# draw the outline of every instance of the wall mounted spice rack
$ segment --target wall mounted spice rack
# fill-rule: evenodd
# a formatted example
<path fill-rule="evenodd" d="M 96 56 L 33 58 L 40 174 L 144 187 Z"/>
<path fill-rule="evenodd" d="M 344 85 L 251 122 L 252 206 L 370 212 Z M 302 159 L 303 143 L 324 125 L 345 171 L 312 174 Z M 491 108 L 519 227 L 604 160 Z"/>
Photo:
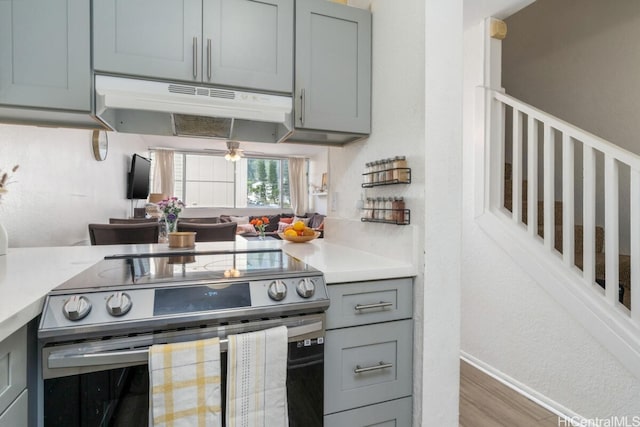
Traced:
<path fill-rule="evenodd" d="M 393 169 L 387 169 L 382 171 L 376 172 L 370 172 L 362 174 L 364 178 L 364 182 L 360 185 L 364 188 L 369 188 L 379 186 L 397 184 L 407 184 L 411 183 L 411 168 L 395 168 Z M 372 179 L 373 175 L 379 176 L 379 174 L 389 172 L 396 178 L 386 179 L 381 181 Z"/>
<path fill-rule="evenodd" d="M 368 222 L 385 223 L 399 225 L 410 225 L 410 209 L 377 209 L 364 209 L 365 216 L 360 218 L 362 222 Z M 385 219 L 386 215 L 390 210 L 391 212 L 392 219 Z M 370 212 L 372 216 L 371 218 L 366 214 Z"/>

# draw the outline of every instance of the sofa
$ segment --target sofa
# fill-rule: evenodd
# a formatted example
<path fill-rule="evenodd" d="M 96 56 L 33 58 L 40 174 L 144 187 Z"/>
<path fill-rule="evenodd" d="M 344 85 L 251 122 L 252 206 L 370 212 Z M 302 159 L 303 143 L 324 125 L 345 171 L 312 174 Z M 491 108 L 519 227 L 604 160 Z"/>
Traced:
<path fill-rule="evenodd" d="M 321 232 L 319 237 L 323 237 L 324 221 L 325 215 L 316 212 L 312 213 L 307 213 L 303 216 L 298 217 L 290 213 L 286 213 L 267 215 L 235 216 L 231 215 L 222 215 L 215 217 L 202 217 L 198 218 L 180 217 L 179 222 L 204 223 L 213 223 L 238 222 L 237 234 L 247 237 L 257 236 L 259 234 L 250 223 L 254 219 L 261 219 L 265 216 L 269 221 L 265 228 L 265 235 L 279 239 L 278 232 L 281 232 L 284 228 L 298 219 L 302 220 L 306 225 L 315 230 Z"/>

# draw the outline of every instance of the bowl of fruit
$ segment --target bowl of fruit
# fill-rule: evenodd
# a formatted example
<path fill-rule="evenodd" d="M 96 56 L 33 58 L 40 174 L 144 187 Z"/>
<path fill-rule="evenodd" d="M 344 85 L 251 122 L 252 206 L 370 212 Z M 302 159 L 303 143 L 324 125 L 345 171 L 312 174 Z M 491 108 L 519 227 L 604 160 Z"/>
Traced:
<path fill-rule="evenodd" d="M 320 233 L 307 226 L 301 221 L 297 221 L 292 224 L 284 229 L 284 231 L 278 233 L 281 239 L 292 242 L 299 243 L 307 242 L 315 239 L 319 237 Z"/>

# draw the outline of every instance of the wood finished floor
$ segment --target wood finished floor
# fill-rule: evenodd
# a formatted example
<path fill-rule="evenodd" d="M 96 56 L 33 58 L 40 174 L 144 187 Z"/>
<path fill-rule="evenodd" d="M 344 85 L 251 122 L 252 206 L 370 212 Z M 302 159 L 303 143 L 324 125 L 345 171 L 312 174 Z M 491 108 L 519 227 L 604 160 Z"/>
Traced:
<path fill-rule="evenodd" d="M 545 409 L 469 364 L 461 360 L 460 401 L 459 427 L 558 427 L 558 416 Z"/>

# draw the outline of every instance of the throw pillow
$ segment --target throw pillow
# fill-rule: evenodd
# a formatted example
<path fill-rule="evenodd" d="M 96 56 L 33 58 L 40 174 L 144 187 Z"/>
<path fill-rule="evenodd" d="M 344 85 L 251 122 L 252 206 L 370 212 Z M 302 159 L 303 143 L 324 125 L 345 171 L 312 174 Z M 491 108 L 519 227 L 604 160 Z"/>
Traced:
<path fill-rule="evenodd" d="M 249 217 L 247 216 L 230 216 L 231 222 L 235 222 L 239 224 L 239 225 L 244 224 L 249 224 Z"/>
<path fill-rule="evenodd" d="M 309 222 L 311 218 L 298 217 L 294 217 L 293 223 L 297 222 L 298 221 L 302 221 L 306 227 L 307 225 L 308 227 Z"/>
<path fill-rule="evenodd" d="M 257 233 L 255 227 L 251 224 L 238 224 L 236 231 L 236 234 Z"/>
<path fill-rule="evenodd" d="M 290 224 L 292 223 L 294 218 L 292 217 L 281 217 L 280 222 L 281 222 L 285 223 Z"/>
<path fill-rule="evenodd" d="M 279 233 L 284 232 L 285 229 L 291 225 L 291 224 L 287 222 L 282 222 L 282 221 L 278 223 L 278 225 L 277 232 Z"/>

